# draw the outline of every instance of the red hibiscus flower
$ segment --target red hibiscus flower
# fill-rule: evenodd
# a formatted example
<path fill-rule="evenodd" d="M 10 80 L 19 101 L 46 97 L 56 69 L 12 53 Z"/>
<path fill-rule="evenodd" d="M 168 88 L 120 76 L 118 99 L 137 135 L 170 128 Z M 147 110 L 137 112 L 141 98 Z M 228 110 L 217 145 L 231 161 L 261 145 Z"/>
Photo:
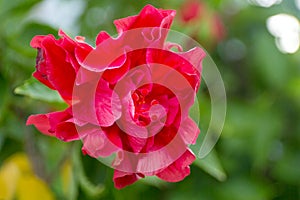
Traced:
<path fill-rule="evenodd" d="M 35 77 L 42 83 L 52 89 L 57 90 L 69 106 L 66 110 L 52 113 L 33 115 L 28 118 L 27 125 L 32 124 L 44 134 L 54 136 L 65 141 L 82 140 L 83 144 L 82 152 L 106 162 L 105 158 L 113 158 L 113 162 L 109 159 L 108 164 L 115 169 L 113 180 L 116 188 L 122 188 L 146 176 L 154 175 L 166 181 L 175 182 L 183 180 L 190 172 L 189 166 L 196 158 L 187 146 L 195 143 L 200 131 L 195 123 L 188 115 L 190 108 L 194 102 L 195 96 L 200 84 L 201 61 L 205 55 L 202 49 L 196 47 L 186 52 L 174 52 L 169 49 L 173 46 L 165 42 L 168 33 L 176 11 L 157 9 L 150 5 L 146 5 L 138 15 L 116 20 L 115 24 L 118 32 L 118 37 L 114 38 L 105 32 L 100 32 L 96 39 L 96 47 L 94 48 L 85 43 L 83 37 L 77 37 L 74 41 L 61 31 L 59 33 L 61 39 L 56 39 L 51 35 L 34 37 L 30 45 L 38 50 Z"/>

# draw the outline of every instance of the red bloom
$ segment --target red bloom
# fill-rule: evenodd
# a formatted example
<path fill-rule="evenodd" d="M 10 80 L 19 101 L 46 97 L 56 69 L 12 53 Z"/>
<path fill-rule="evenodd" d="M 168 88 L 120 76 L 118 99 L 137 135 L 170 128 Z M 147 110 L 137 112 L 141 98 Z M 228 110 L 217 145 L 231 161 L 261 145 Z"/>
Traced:
<path fill-rule="evenodd" d="M 70 38 L 60 31 L 61 38 L 57 40 L 52 36 L 37 36 L 31 41 L 31 46 L 38 49 L 36 71 L 33 76 L 52 89 L 57 90 L 70 107 L 64 111 L 34 115 L 28 118 L 27 124 L 32 124 L 43 133 L 67 141 L 82 139 L 83 143 L 82 152 L 96 158 L 115 156 L 113 163 L 109 164 L 115 168 L 114 181 L 115 187 L 122 188 L 146 176 L 154 175 L 166 181 L 173 182 L 182 181 L 190 172 L 189 166 L 195 158 L 187 145 L 195 143 L 199 133 L 198 127 L 188 115 L 189 110 L 192 105 L 200 83 L 201 61 L 205 54 L 201 48 L 195 48 L 187 52 L 176 53 L 170 50 L 171 46 L 164 42 L 176 11 L 157 9 L 149 5 L 141 11 L 139 15 L 117 20 L 115 24 L 119 34 L 118 38 L 113 38 L 105 32 L 100 32 L 96 39 L 96 47 L 92 48 L 83 41 L 82 37 L 77 37 L 75 41 Z"/>
<path fill-rule="evenodd" d="M 188 0 L 183 3 L 180 10 L 180 18 L 182 22 L 183 28 L 187 28 L 187 29 L 191 30 L 193 37 L 199 41 L 208 48 L 214 47 L 217 43 L 223 40 L 226 35 L 226 32 L 221 16 L 210 8 L 204 1 L 198 0 Z"/>
<path fill-rule="evenodd" d="M 198 19 L 200 18 L 204 8 L 204 4 L 203 3 L 196 0 L 190 0 L 188 1 L 182 5 L 181 12 L 181 17 L 184 22 L 188 22 L 193 20 Z"/>

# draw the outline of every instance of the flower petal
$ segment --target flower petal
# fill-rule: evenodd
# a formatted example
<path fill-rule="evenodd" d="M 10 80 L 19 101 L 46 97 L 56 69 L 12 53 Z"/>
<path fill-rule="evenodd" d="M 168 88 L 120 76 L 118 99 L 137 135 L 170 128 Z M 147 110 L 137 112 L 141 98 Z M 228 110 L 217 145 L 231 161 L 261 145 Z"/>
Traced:
<path fill-rule="evenodd" d="M 78 140 L 80 139 L 75 124 L 71 122 L 65 121 L 67 122 L 60 123 L 57 125 L 55 133 L 57 138 L 66 142 L 71 141 Z"/>
<path fill-rule="evenodd" d="M 115 187 L 118 189 L 120 189 L 124 188 L 124 187 L 132 184 L 138 180 L 139 179 L 143 177 L 143 175 L 141 175 L 133 173 L 128 173 L 116 170 L 115 169 L 113 179 Z"/>
<path fill-rule="evenodd" d="M 114 21 L 114 23 L 117 29 L 118 33 L 121 33 L 125 31 L 137 28 L 148 27 L 160 27 L 169 29 L 175 15 L 176 11 L 172 10 L 166 10 L 158 9 L 154 7 L 151 5 L 146 5 L 141 11 L 139 14 L 140 15 L 132 16 L 120 19 Z"/>
<path fill-rule="evenodd" d="M 108 32 L 102 31 L 97 35 L 96 40 L 96 45 L 99 45 L 104 41 L 112 37 L 107 33 Z"/>
<path fill-rule="evenodd" d="M 100 126 L 105 126 L 103 127 L 111 126 L 121 115 L 121 109 L 120 102 L 117 95 L 113 93 L 113 90 L 109 88 L 109 84 L 105 81 L 100 79 L 95 96 L 95 109 L 98 121 Z"/>
<path fill-rule="evenodd" d="M 189 165 L 195 160 L 195 157 L 193 153 L 188 149 L 182 156 L 164 170 L 155 175 L 162 179 L 169 182 L 177 182 L 182 180 L 187 176 L 190 174 L 190 169 Z"/>
<path fill-rule="evenodd" d="M 52 35 L 44 36 L 38 35 L 33 38 L 30 43 L 30 46 L 37 49 L 36 66 L 36 70 L 33 74 L 34 77 L 42 83 L 52 89 L 56 89 L 55 88 L 51 82 L 49 81 L 48 72 L 49 70 L 47 65 L 45 61 L 45 52 L 43 48 L 42 47 L 42 40 L 43 42 L 44 38 L 49 37 L 54 38 L 54 36 Z"/>
<path fill-rule="evenodd" d="M 37 36 L 33 38 L 30 44 L 33 48 L 38 48 L 38 53 L 36 61 L 36 70 L 33 75 L 37 79 L 41 82 L 48 86 L 49 88 L 57 90 L 65 101 L 70 104 L 72 99 L 72 95 L 74 83 L 77 71 L 79 70 L 80 66 L 77 60 L 76 53 L 75 53 L 77 48 L 81 49 L 81 52 L 85 52 L 79 55 L 81 59 L 89 53 L 93 48 L 84 42 L 83 39 L 79 42 L 72 39 L 60 29 L 58 35 L 62 38 L 55 39 L 53 35 L 41 36 Z"/>
<path fill-rule="evenodd" d="M 58 91 L 63 98 L 68 101 L 72 100 L 72 93 L 76 74 L 74 69 L 71 63 L 65 60 L 70 59 L 69 56 L 62 47 L 59 46 L 53 38 L 47 37 L 42 42 L 42 46 L 45 51 L 45 57 L 48 70 L 48 74 L 49 80 L 52 84 Z"/>
<path fill-rule="evenodd" d="M 110 142 L 101 129 L 101 128 L 97 127 L 99 128 L 90 129 L 89 133 L 87 133 L 85 138 L 83 138 L 83 144 L 82 151 L 83 153 L 95 158 L 104 157 L 110 156 L 112 153 L 116 152 L 119 148 L 111 142 Z"/>
<path fill-rule="evenodd" d="M 26 125 L 34 125 L 38 130 L 44 134 L 51 136 L 54 136 L 61 140 L 65 141 L 69 141 L 78 140 L 79 138 L 76 128 L 74 124 L 71 119 L 72 119 L 72 115 L 70 113 L 70 109 L 66 109 L 66 110 L 58 112 L 54 112 L 45 114 L 31 115 L 28 119 Z"/>
<path fill-rule="evenodd" d="M 196 123 L 189 117 L 185 120 L 185 121 L 181 123 L 181 125 L 179 129 L 179 133 L 187 145 L 190 144 L 195 144 L 197 139 L 200 132 L 200 131 Z"/>
<path fill-rule="evenodd" d="M 27 120 L 26 125 L 33 125 L 42 133 L 46 135 L 53 136 L 55 136 L 54 132 L 51 132 L 49 131 L 50 129 L 49 117 L 47 115 L 43 114 L 36 114 L 38 115 L 33 115 L 29 116 Z"/>

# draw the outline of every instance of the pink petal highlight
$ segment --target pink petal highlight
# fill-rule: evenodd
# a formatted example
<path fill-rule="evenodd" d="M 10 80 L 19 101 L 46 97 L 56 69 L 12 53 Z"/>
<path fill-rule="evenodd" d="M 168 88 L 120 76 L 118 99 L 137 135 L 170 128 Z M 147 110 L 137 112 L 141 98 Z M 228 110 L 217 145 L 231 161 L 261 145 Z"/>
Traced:
<path fill-rule="evenodd" d="M 113 95 L 113 90 L 110 89 L 108 83 L 102 80 L 100 80 L 96 91 L 95 98 L 95 109 L 98 121 L 100 126 L 105 126 L 103 127 L 111 126 L 116 120 L 120 118 L 121 114 L 121 111 L 120 102 L 117 95 Z"/>
<path fill-rule="evenodd" d="M 82 151 L 83 153 L 95 158 L 104 157 L 110 156 L 112 153 L 116 152 L 119 148 L 109 141 L 101 129 L 97 128 L 99 129 L 90 130 L 90 131 L 83 139 L 83 144 Z"/>
<path fill-rule="evenodd" d="M 178 182 L 182 180 L 187 176 L 190 174 L 190 170 L 189 166 L 195 159 L 195 157 L 193 153 L 189 150 L 187 150 L 181 157 L 165 169 L 155 175 L 162 179 L 169 182 Z"/>
<path fill-rule="evenodd" d="M 195 144 L 197 139 L 200 132 L 200 131 L 196 123 L 195 123 L 189 116 L 181 125 L 179 129 L 179 133 L 187 145 L 191 144 Z"/>

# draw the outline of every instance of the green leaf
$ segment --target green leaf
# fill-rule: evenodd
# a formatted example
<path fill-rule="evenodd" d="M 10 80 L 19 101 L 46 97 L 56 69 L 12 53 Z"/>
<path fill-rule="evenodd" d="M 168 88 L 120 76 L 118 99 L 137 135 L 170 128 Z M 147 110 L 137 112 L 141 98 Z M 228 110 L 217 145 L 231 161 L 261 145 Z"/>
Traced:
<path fill-rule="evenodd" d="M 199 158 L 195 160 L 194 164 L 215 178 L 220 181 L 225 181 L 227 177 L 225 172 L 223 168 L 219 159 L 216 151 L 212 150 L 207 156 L 202 159 L 199 159 Z"/>
<path fill-rule="evenodd" d="M 140 182 L 142 182 L 148 185 L 157 187 L 158 188 L 165 188 L 170 184 L 162 180 L 155 176 L 146 176 L 145 178 L 141 179 L 140 178 Z"/>
<path fill-rule="evenodd" d="M 0 152 L 1 152 L 4 142 L 5 138 L 4 140 L 4 135 L 0 134 Z"/>
<path fill-rule="evenodd" d="M 77 199 L 78 193 L 78 189 L 77 191 L 78 186 L 78 182 L 76 180 L 76 171 L 75 173 L 71 162 L 69 161 L 71 160 L 66 160 L 66 161 L 62 167 L 61 170 L 62 184 L 63 182 L 62 187 L 64 194 L 65 197 L 69 200 L 73 200 Z"/>
<path fill-rule="evenodd" d="M 72 157 L 72 163 L 74 168 L 74 172 L 76 172 L 76 179 L 75 179 L 80 185 L 82 190 L 90 197 L 94 198 L 98 198 L 103 194 L 105 190 L 105 186 L 101 184 L 95 185 L 89 180 L 85 173 L 80 156 L 81 151 L 77 151 L 81 148 L 77 145 L 81 143 L 75 143 L 75 147 L 73 148 Z"/>
<path fill-rule="evenodd" d="M 7 105 L 9 102 L 8 89 L 6 81 L 2 76 L 0 73 L 0 86 L 1 84 L 0 91 L 0 97 L 1 95 L 0 102 L 0 124 L 2 120 L 2 119 L 4 116 L 4 111 L 6 110 L 7 106 Z"/>
<path fill-rule="evenodd" d="M 27 96 L 34 99 L 40 100 L 51 103 L 65 103 L 57 92 L 43 85 L 35 79 L 33 78 L 29 78 L 31 79 L 26 80 L 24 84 L 16 88 L 14 91 L 17 94 Z"/>
<path fill-rule="evenodd" d="M 42 1 L 38 0 L 29 0 L 25 1 L 19 0 L 13 1 L 7 0 L 3 0 L 1 1 L 0 2 L 1 9 L 0 11 L 0 15 L 4 15 L 3 16 L 8 14 L 10 15 L 15 14 L 13 15 L 20 14 L 25 14 L 36 4 Z"/>

